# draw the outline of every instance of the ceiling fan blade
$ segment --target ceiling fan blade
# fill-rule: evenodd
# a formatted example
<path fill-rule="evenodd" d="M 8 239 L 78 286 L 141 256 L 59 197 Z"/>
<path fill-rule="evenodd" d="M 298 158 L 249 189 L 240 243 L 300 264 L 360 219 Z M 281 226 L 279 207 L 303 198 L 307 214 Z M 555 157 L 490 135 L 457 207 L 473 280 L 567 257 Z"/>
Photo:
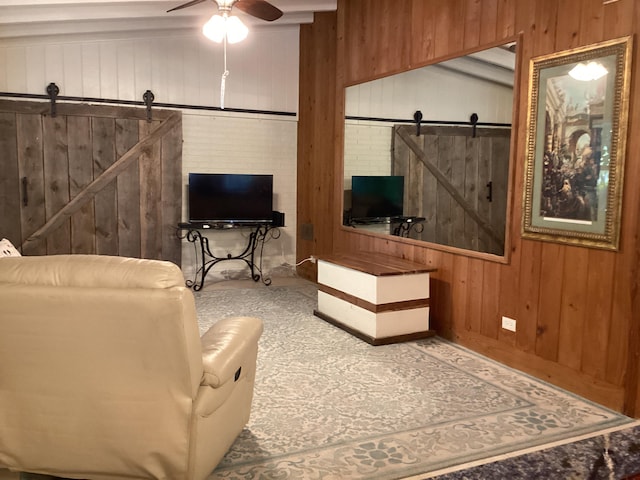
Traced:
<path fill-rule="evenodd" d="M 281 17 L 283 13 L 281 10 L 264 0 L 238 0 L 234 4 L 238 9 L 248 14 L 266 21 L 274 21 Z"/>
<path fill-rule="evenodd" d="M 189 7 L 203 2 L 207 0 L 193 0 L 186 3 L 173 8 L 167 11 L 167 13 L 177 10 Z"/>

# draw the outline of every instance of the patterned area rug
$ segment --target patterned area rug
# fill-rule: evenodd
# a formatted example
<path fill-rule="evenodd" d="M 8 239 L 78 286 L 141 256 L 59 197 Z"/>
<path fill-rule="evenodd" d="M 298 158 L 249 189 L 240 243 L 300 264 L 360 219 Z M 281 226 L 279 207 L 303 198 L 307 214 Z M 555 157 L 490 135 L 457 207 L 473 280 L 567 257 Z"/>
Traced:
<path fill-rule="evenodd" d="M 264 319 L 265 329 L 260 344 L 254 402 L 250 422 L 209 479 L 399 479 L 594 432 L 632 422 L 628 418 L 501 365 L 439 338 L 373 347 L 312 315 L 317 301 L 317 290 L 313 284 L 303 286 L 204 291 L 195 294 L 202 333 L 219 319 L 233 315 L 256 316 Z"/>

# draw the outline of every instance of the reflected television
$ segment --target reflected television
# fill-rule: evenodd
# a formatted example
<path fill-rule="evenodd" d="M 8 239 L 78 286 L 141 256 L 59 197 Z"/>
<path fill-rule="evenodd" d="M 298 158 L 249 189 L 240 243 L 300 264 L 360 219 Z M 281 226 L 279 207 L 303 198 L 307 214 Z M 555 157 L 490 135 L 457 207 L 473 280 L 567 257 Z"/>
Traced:
<path fill-rule="evenodd" d="M 351 208 L 351 218 L 354 220 L 367 220 L 384 219 L 403 216 L 404 184 L 404 176 L 352 176 Z"/>

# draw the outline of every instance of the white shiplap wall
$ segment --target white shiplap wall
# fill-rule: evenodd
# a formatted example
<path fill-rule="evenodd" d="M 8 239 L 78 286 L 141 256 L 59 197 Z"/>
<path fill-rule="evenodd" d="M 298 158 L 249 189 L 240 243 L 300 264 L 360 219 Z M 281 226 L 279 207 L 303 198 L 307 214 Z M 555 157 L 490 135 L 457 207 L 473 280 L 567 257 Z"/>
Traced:
<path fill-rule="evenodd" d="M 89 38 L 85 36 L 20 38 L 0 41 L 0 92 L 44 94 L 47 85 L 53 81 L 60 89 L 60 95 L 89 98 L 141 100 L 145 90 L 152 90 L 157 103 L 220 107 L 220 80 L 223 70 L 223 48 L 206 40 L 200 35 L 187 33 L 168 36 L 131 33 L 114 37 Z M 183 185 L 189 172 L 234 173 L 265 173 L 274 175 L 274 209 L 285 212 L 286 227 L 281 229 L 281 238 L 267 242 L 264 253 L 264 268 L 267 273 L 280 266 L 276 274 L 289 274 L 295 261 L 297 117 L 185 109 L 183 113 Z M 244 42 L 228 46 L 227 66 L 230 73 L 226 82 L 225 107 L 240 109 L 297 112 L 298 88 L 299 28 L 285 27 L 254 30 Z M 215 254 L 239 253 L 246 242 L 241 232 L 225 232 L 208 234 Z M 248 275 L 248 270 L 242 261 L 221 263 L 211 272 L 230 277 Z M 183 269 L 188 277 L 193 274 L 194 262 L 193 245 L 185 243 L 183 250 Z M 186 196 L 183 211 L 186 220 Z"/>

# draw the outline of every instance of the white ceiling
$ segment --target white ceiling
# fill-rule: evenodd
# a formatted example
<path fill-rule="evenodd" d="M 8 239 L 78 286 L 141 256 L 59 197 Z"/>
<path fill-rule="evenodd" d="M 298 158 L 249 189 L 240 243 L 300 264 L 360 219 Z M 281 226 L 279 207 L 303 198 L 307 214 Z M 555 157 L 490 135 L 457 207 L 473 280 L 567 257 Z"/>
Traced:
<path fill-rule="evenodd" d="M 56 35 L 93 34 L 97 36 L 150 32 L 167 33 L 192 30 L 199 31 L 204 23 L 217 11 L 217 6 L 213 0 L 208 0 L 197 5 L 169 13 L 166 11 L 189 1 L 187 0 L 0 0 L 0 39 Z M 247 15 L 237 9 L 232 10 L 251 28 L 271 28 L 287 25 L 297 25 L 313 22 L 313 12 L 335 11 L 337 0 L 268 0 L 285 13 L 281 18 L 273 22 L 267 22 Z"/>

